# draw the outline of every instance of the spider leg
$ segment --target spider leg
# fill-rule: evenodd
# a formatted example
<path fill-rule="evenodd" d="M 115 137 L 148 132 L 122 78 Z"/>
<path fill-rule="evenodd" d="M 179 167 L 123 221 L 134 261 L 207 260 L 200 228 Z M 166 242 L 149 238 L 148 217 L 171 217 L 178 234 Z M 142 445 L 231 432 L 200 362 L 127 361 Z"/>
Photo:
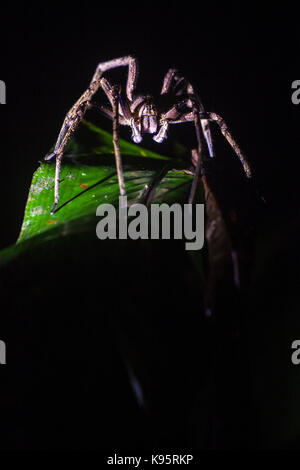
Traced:
<path fill-rule="evenodd" d="M 121 157 L 119 141 L 119 87 L 117 86 L 113 88 L 113 95 L 112 93 L 113 101 L 113 140 L 115 155 L 117 173 L 119 185 L 120 193 L 121 197 L 126 195 L 124 180 L 124 175 L 123 173 Z"/>
<path fill-rule="evenodd" d="M 212 141 L 212 137 L 210 128 L 209 121 L 204 119 L 202 120 L 201 118 L 201 125 L 203 133 L 205 138 L 209 153 L 209 155 L 212 159 L 215 156 L 213 143 Z"/>
<path fill-rule="evenodd" d="M 139 97 L 135 98 L 133 102 L 129 102 L 129 100 L 123 101 L 122 97 L 119 90 L 118 100 L 119 102 L 119 120 L 120 124 L 130 126 L 132 131 L 132 138 L 135 143 L 140 143 L 142 139 L 141 134 L 135 122 L 134 117 L 134 113 L 135 107 L 143 101 L 145 97 Z M 114 97 L 113 96 L 113 88 L 110 84 L 107 79 L 101 78 L 101 85 L 111 103 L 113 108 Z M 106 112 L 107 115 L 107 109 Z"/>
<path fill-rule="evenodd" d="M 95 109 L 96 109 L 102 113 L 107 117 L 113 121 L 113 111 L 109 108 L 105 106 L 101 105 L 94 105 Z M 124 125 L 128 125 L 127 121 L 119 114 L 119 124 Z"/>
<path fill-rule="evenodd" d="M 177 71 L 176 69 L 171 69 L 173 68 L 169 69 L 164 78 L 162 87 L 161 91 L 161 95 L 169 93 L 169 92 L 171 88 L 172 82 Z"/>
<path fill-rule="evenodd" d="M 203 153 L 202 132 L 203 130 L 201 126 L 199 115 L 199 114 L 196 108 L 193 113 L 195 129 L 197 140 L 197 162 L 195 171 L 188 202 L 190 204 L 192 204 L 194 199 L 199 179 L 199 178 L 201 174 L 201 168 L 203 161 L 203 156 L 202 151 Z"/>
<path fill-rule="evenodd" d="M 187 93 L 194 94 L 193 90 L 190 84 L 185 77 L 180 76 L 177 69 L 173 69 L 169 69 L 164 78 L 162 87 L 161 91 L 161 95 L 172 93 L 176 96 L 179 96 Z"/>
<path fill-rule="evenodd" d="M 131 102 L 133 99 L 133 94 L 135 89 L 138 76 L 138 64 L 136 58 L 129 56 L 125 56 L 120 58 L 114 59 L 106 62 L 100 63 L 97 67 L 93 77 L 92 81 L 96 81 L 101 78 L 104 72 L 116 68 L 124 66 L 128 66 L 128 73 L 126 89 L 126 95 Z"/>
<path fill-rule="evenodd" d="M 160 122 L 161 126 L 157 134 L 153 138 L 156 142 L 161 143 L 165 139 L 167 135 L 167 131 L 170 123 L 179 123 L 183 122 L 193 120 L 193 112 L 191 119 L 186 119 L 187 114 L 186 113 L 186 107 L 192 107 L 192 102 L 189 98 L 171 107 L 166 113 L 161 115 L 161 118 Z"/>
<path fill-rule="evenodd" d="M 197 104 L 189 98 L 176 105 L 175 105 L 164 115 L 162 120 L 163 122 L 162 126 L 159 132 L 155 137 L 158 142 L 159 135 L 165 131 L 163 130 L 167 128 L 169 124 L 175 124 L 187 122 L 194 122 L 195 129 L 197 141 L 197 151 L 196 149 L 197 158 L 196 169 L 195 167 L 194 177 L 191 189 L 188 202 L 192 205 L 194 199 L 200 175 L 201 175 L 201 168 L 203 161 L 203 135 L 204 133 Z M 186 108 L 189 108 L 192 107 L 192 111 L 186 111 Z"/>
<path fill-rule="evenodd" d="M 210 120 L 205 119 L 201 119 L 200 124 L 202 128 L 203 134 L 206 141 L 207 147 L 209 152 L 209 156 L 212 158 L 215 156 L 214 151 L 210 126 L 209 121 Z M 204 112 L 204 107 L 199 97 L 194 91 L 193 87 L 189 82 L 187 85 L 187 89 L 189 94 L 193 95 L 196 101 L 198 110 L 201 112 Z"/>
<path fill-rule="evenodd" d="M 130 56 L 120 58 L 98 64 L 96 70 L 88 88 L 80 97 L 76 103 L 72 107 L 67 114 L 62 126 L 57 140 L 55 146 L 54 152 L 46 156 L 44 160 L 49 160 L 55 157 L 56 159 L 55 183 L 54 198 L 54 203 L 50 213 L 53 214 L 59 202 L 59 181 L 62 155 L 67 144 L 72 134 L 77 128 L 85 113 L 92 105 L 91 100 L 94 95 L 98 90 L 101 85 L 101 80 L 102 74 L 108 70 L 121 66 L 128 66 L 129 70 L 128 73 L 126 93 L 129 99 L 132 100 L 138 74 L 137 63 L 136 59 Z"/>
<path fill-rule="evenodd" d="M 130 121 L 132 117 L 129 105 L 126 99 L 124 102 L 119 91 L 119 118 L 120 124 L 125 124 L 129 125 Z M 100 82 L 101 86 L 101 87 L 109 100 L 112 108 L 113 107 L 114 99 L 113 93 L 114 95 L 113 87 L 110 83 L 106 78 L 101 78 Z"/>
<path fill-rule="evenodd" d="M 179 111 L 176 105 L 170 109 L 164 116 L 165 119 L 169 121 L 170 124 L 174 124 L 193 121 L 194 119 L 194 111 L 184 113 Z M 202 131 L 205 139 L 210 157 L 214 157 L 214 149 L 212 139 L 211 132 L 208 119 L 202 119 L 201 117 L 200 124 L 201 128 L 202 126 Z M 194 107 L 190 99 L 187 99 L 180 104 L 185 104 L 189 107 Z M 201 113 L 204 114 L 206 113 Z"/>
<path fill-rule="evenodd" d="M 53 214 L 59 202 L 59 180 L 60 176 L 61 162 L 64 150 L 72 134 L 75 130 L 82 119 L 87 109 L 91 107 L 90 99 L 99 87 L 99 83 L 94 81 L 90 86 L 81 96 L 77 102 L 73 106 L 67 114 L 59 134 L 53 153 L 45 157 L 45 160 L 49 160 L 56 156 L 55 182 L 54 197 L 54 203 L 51 210 L 51 214 Z"/>
<path fill-rule="evenodd" d="M 248 178 L 251 178 L 252 172 L 248 161 L 246 157 L 235 140 L 230 132 L 226 123 L 222 117 L 215 113 L 204 113 L 204 118 L 208 117 L 208 119 L 217 123 L 222 133 L 238 157 L 242 164 L 245 173 Z M 202 118 L 200 113 L 201 120 Z"/>
<path fill-rule="evenodd" d="M 173 106 L 165 113 L 163 117 L 171 123 L 175 124 L 176 123 L 180 123 L 188 121 L 192 121 L 193 119 L 194 112 L 192 111 L 187 111 L 187 109 L 192 108 L 193 108 L 193 103 L 191 99 L 188 98 Z"/>
<path fill-rule="evenodd" d="M 248 178 L 252 178 L 252 173 L 250 165 L 246 157 L 235 140 L 230 132 L 226 123 L 222 117 L 215 113 L 197 113 L 201 122 L 203 120 L 208 121 L 212 121 L 217 123 L 222 133 L 238 157 L 242 164 L 245 173 Z M 181 114 L 175 106 L 164 115 L 168 120 L 168 124 L 177 124 L 186 122 L 190 122 L 194 120 L 196 129 L 198 144 L 199 147 L 199 141 L 200 131 L 198 122 L 197 118 L 195 119 L 195 112 L 189 112 Z M 203 125 L 202 128 L 203 131 Z"/>
<path fill-rule="evenodd" d="M 161 91 L 161 95 L 167 94 L 172 92 L 176 96 L 180 96 L 184 94 L 188 94 L 191 97 L 197 102 L 200 112 L 204 112 L 204 108 L 202 103 L 199 97 L 195 92 L 192 85 L 188 80 L 183 77 L 181 77 L 176 69 L 170 69 L 167 73 L 164 78 L 163 85 Z M 208 120 L 202 119 L 201 121 L 201 125 L 203 132 L 207 145 L 209 152 L 210 157 L 214 157 L 214 151 L 210 127 Z"/>

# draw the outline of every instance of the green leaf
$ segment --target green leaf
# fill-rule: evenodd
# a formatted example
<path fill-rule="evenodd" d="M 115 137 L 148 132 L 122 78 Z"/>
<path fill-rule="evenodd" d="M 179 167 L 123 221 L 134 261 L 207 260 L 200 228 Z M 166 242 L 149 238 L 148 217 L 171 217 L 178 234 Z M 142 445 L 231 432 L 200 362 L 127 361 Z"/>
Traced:
<path fill-rule="evenodd" d="M 29 247 L 39 246 L 52 240 L 65 238 L 71 235 L 91 231 L 95 237 L 95 228 L 97 223 L 96 210 L 100 204 L 107 203 L 117 206 L 119 199 L 119 189 L 115 166 L 115 160 L 111 134 L 84 120 L 80 127 L 71 140 L 68 146 L 62 162 L 60 189 L 60 201 L 55 213 L 51 216 L 50 211 L 53 203 L 54 193 L 55 162 L 42 162 L 34 174 L 29 193 L 23 222 L 20 234 L 16 244 L 2 251 L 0 255 L 1 264 L 4 264 Z M 126 191 L 129 204 L 139 201 L 147 186 L 151 186 L 159 174 L 164 170 L 165 175 L 157 186 L 152 203 L 166 203 L 171 204 L 175 202 L 187 203 L 188 196 L 193 176 L 184 170 L 188 163 L 181 158 L 173 158 L 159 154 L 121 139 L 120 144 L 125 179 Z"/>

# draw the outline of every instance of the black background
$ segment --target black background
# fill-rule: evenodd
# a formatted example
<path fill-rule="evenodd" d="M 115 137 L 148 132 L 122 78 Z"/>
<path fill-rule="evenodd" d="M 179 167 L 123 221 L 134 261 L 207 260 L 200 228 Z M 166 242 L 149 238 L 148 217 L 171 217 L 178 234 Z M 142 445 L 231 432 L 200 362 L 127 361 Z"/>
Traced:
<path fill-rule="evenodd" d="M 258 214 L 262 239 L 270 241 L 267 262 L 261 269 L 263 276 L 256 282 L 250 322 L 245 321 L 247 344 L 242 351 L 249 359 L 229 367 L 227 375 L 219 369 L 219 385 L 229 380 L 221 399 L 220 411 L 216 411 L 213 430 L 207 433 L 206 424 L 200 424 L 206 404 L 205 386 L 199 381 L 202 395 L 189 436 L 182 427 L 184 411 L 176 405 L 181 396 L 186 404 L 191 389 L 185 390 L 182 383 L 189 375 L 187 371 L 206 370 L 207 364 L 201 362 L 196 348 L 192 350 L 193 358 L 188 366 L 178 368 L 186 377 L 166 383 L 176 372 L 176 364 L 154 391 L 154 402 L 159 403 L 159 392 L 173 405 L 165 408 L 162 403 L 157 406 L 154 425 L 141 417 L 135 406 L 120 365 L 113 380 L 105 367 L 104 378 L 114 384 L 100 393 L 103 408 L 109 403 L 106 415 L 97 406 L 98 383 L 92 394 L 81 390 L 85 400 L 92 400 L 87 408 L 78 407 L 79 393 L 75 381 L 91 383 L 87 363 L 78 362 L 65 379 L 63 368 L 49 372 L 42 380 L 42 397 L 36 392 L 24 406 L 21 376 L 35 387 L 34 367 L 43 368 L 43 358 L 36 362 L 36 353 L 24 359 L 13 382 L 19 389 L 20 395 L 7 386 L 6 393 L 9 427 L 8 447 L 76 447 L 80 441 L 83 447 L 101 447 L 100 436 L 104 447 L 120 446 L 136 448 L 154 445 L 176 447 L 192 445 L 207 448 L 253 448 L 297 446 L 297 426 L 286 438 L 284 418 L 291 396 L 296 393 L 284 372 L 291 342 L 298 334 L 296 289 L 297 281 L 297 226 L 298 138 L 297 126 L 299 110 L 291 102 L 291 82 L 296 79 L 297 25 L 295 12 L 272 7 L 263 11 L 261 3 L 239 4 L 196 2 L 171 4 L 146 2 L 137 4 L 96 3 L 64 4 L 54 7 L 24 3 L 2 7 L 0 79 L 5 81 L 7 88 L 7 105 L 0 108 L 1 138 L 1 248 L 15 242 L 20 229 L 28 191 L 33 171 L 54 142 L 66 112 L 88 84 L 98 62 L 129 54 L 136 55 L 140 65 L 139 87 L 154 94 L 159 92 L 163 77 L 169 67 L 175 67 L 188 77 L 200 93 L 206 109 L 217 112 L 225 118 L 255 169 L 257 187 L 267 200 L 267 209 Z M 230 159 L 219 162 L 229 191 L 236 196 L 243 179 L 238 163 Z M 174 330 L 191 334 L 191 326 L 208 328 L 208 337 L 201 336 L 203 352 L 209 345 L 211 330 L 202 319 L 183 326 L 177 315 Z M 59 433 L 50 415 L 66 408 L 59 401 L 59 393 L 71 406 L 67 407 L 65 427 Z M 171 305 L 161 303 L 154 325 L 163 312 L 167 312 L 161 331 L 167 331 L 169 321 L 174 321 Z M 55 321 L 62 327 L 61 337 L 56 338 L 59 344 L 67 330 L 57 310 L 52 319 L 42 324 L 53 332 Z M 102 336 L 100 356 L 117 355 L 111 343 Z M 171 275 L 170 254 L 158 250 L 155 259 L 164 256 L 163 270 Z M 26 323 L 25 306 L 30 307 L 29 297 L 24 303 L 24 316 L 16 327 L 22 344 L 22 329 Z M 186 293 L 180 282 L 184 276 L 184 271 L 170 291 L 170 298 L 178 292 Z M 82 426 L 91 427 L 82 439 L 75 433 L 76 419 Z M 25 295 L 18 281 L 17 287 L 10 283 L 10 296 Z M 155 269 L 141 265 L 138 272 L 150 279 Z M 223 366 L 232 354 L 230 343 L 224 350 Z M 195 331 L 182 345 L 198 343 Z M 110 122 L 99 117 L 101 126 L 110 129 Z M 93 415 L 103 422 L 98 433 Z M 269 371 L 263 380 L 265 369 L 259 365 L 269 363 Z M 108 419 L 113 410 L 120 419 L 116 421 Z M 33 337 L 40 335 L 40 328 L 30 331 Z M 226 322 L 221 319 L 217 340 Z M 111 287 L 107 295 L 116 296 L 116 288 Z M 50 424 L 47 432 L 43 427 L 43 418 Z M 152 295 L 157 299 L 160 292 L 156 287 Z M 31 420 L 36 424 L 25 427 L 23 423 Z M 52 306 L 43 313 L 51 317 Z M 37 350 L 51 355 L 38 344 Z M 136 295 L 137 286 L 133 284 L 129 286 Z M 253 344 L 258 344 L 252 360 Z M 173 361 L 181 361 L 177 351 Z M 153 299 L 149 310 L 156 307 Z M 85 359 L 95 352 L 89 350 Z M 43 410 L 43 416 L 38 418 L 39 410 Z M 13 405 L 19 396 L 19 406 Z M 127 303 L 120 304 L 126 311 Z M 176 334 L 173 346 L 176 352 Z M 103 330 L 109 329 L 104 321 Z"/>

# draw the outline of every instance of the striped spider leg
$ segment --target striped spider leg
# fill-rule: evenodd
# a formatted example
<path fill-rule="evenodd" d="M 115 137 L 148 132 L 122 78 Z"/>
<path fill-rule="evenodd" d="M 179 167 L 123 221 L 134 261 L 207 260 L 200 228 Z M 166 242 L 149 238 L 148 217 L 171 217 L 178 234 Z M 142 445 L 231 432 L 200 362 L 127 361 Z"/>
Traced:
<path fill-rule="evenodd" d="M 123 66 L 128 66 L 128 74 L 126 92 L 128 99 L 132 100 L 138 72 L 136 59 L 130 56 L 99 63 L 94 74 L 89 86 L 72 107 L 67 114 L 65 118 L 55 145 L 54 152 L 45 157 L 46 162 L 55 157 L 56 161 L 55 183 L 54 194 L 54 203 L 50 213 L 53 214 L 59 202 L 59 183 L 61 163 L 65 148 L 71 136 L 78 126 L 85 114 L 85 112 L 93 106 L 92 99 L 101 86 L 106 93 L 105 86 L 105 82 L 101 80 L 103 73 L 111 69 Z M 116 153 L 116 164 L 121 193 L 125 194 L 123 174 L 120 162 L 120 156 L 118 140 L 118 120 L 119 100 L 118 93 L 111 92 L 111 101 L 113 109 L 112 116 L 114 121 L 113 130 L 114 135 L 113 140 Z M 124 117 L 120 116 L 120 123 L 124 123 L 121 121 Z"/>

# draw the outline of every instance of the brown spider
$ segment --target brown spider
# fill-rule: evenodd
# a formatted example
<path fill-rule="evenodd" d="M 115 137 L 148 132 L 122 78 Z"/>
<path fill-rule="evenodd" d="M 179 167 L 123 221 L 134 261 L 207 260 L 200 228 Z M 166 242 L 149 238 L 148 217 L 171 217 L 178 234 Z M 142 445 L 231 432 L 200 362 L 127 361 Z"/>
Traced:
<path fill-rule="evenodd" d="M 138 74 L 137 60 L 129 55 L 98 64 L 96 70 L 88 88 L 67 113 L 54 148 L 54 152 L 46 156 L 44 160 L 49 160 L 56 156 L 55 193 L 55 198 L 51 213 L 53 214 L 59 202 L 59 181 L 62 156 L 67 143 L 88 109 L 95 105 L 91 100 L 101 86 L 111 104 L 111 108 L 100 105 L 100 110 L 108 117 L 113 120 L 113 140 L 120 193 L 122 196 L 126 195 L 119 143 L 119 124 L 131 127 L 132 139 L 137 144 L 141 142 L 143 134 L 154 134 L 153 139 L 160 144 L 166 138 L 169 125 L 187 122 L 194 122 L 198 145 L 197 152 L 198 156 L 189 200 L 192 204 L 200 172 L 202 141 L 202 134 L 204 136 L 210 157 L 214 157 L 214 152 L 209 121 L 215 121 L 223 134 L 239 158 L 242 164 L 247 177 L 251 177 L 251 170 L 246 158 L 230 133 L 224 120 L 218 114 L 205 112 L 202 103 L 189 82 L 183 77 L 179 76 L 176 69 L 170 69 L 165 76 L 161 91 L 161 99 L 165 96 L 172 98 L 173 103 L 169 109 L 164 110 L 160 109 L 151 96 L 135 95 L 135 91 Z M 107 79 L 102 77 L 104 72 L 122 66 L 128 66 L 128 73 L 126 89 L 126 95 L 122 96 L 120 86 L 112 86 Z"/>

